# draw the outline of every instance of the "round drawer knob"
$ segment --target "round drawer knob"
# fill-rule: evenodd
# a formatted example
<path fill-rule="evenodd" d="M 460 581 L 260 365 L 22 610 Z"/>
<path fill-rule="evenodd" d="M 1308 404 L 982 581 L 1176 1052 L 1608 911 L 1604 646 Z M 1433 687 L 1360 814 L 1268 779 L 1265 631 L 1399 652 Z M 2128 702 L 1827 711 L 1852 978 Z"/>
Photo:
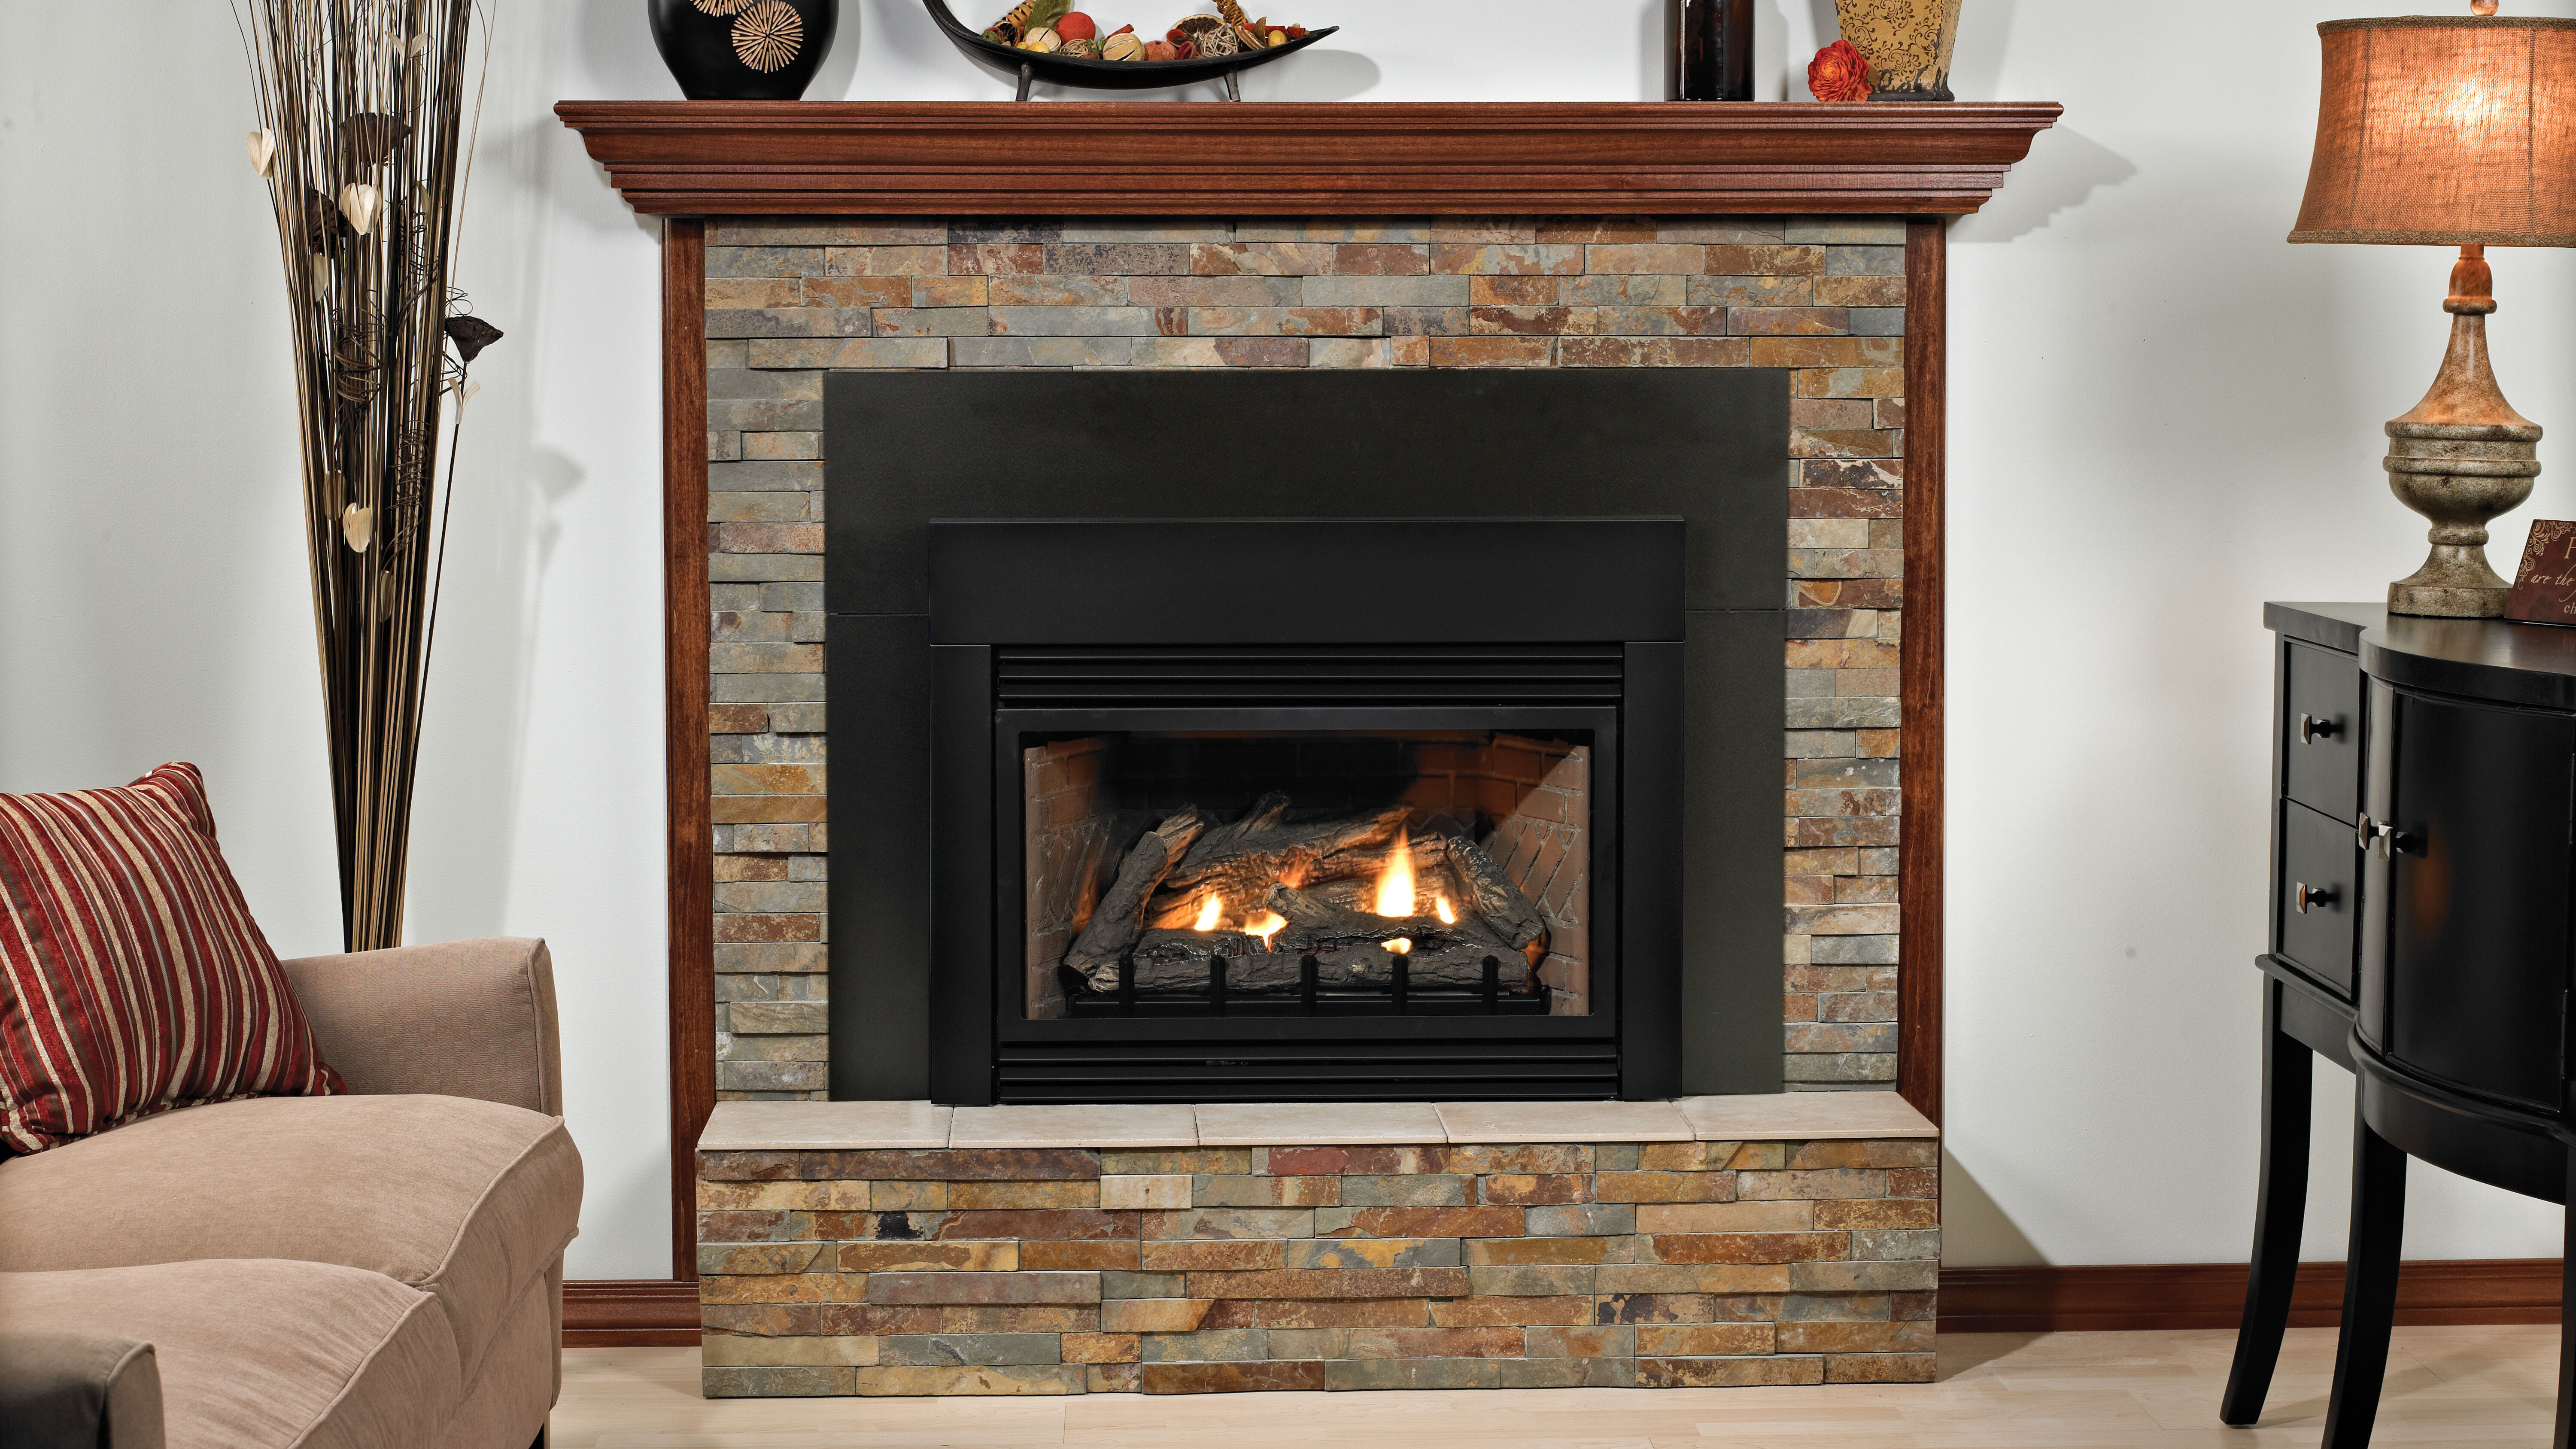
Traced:
<path fill-rule="evenodd" d="M 2338 895 L 2332 887 L 2313 888 L 2303 883 L 2296 883 L 2294 894 L 2296 909 L 2303 914 L 2309 912 L 2312 906 L 2323 907 L 2332 905 Z"/>
<path fill-rule="evenodd" d="M 2322 739 L 2331 739 L 2339 730 L 2334 720 L 2321 719 L 2302 712 L 2297 718 L 2297 733 L 2302 744 L 2313 743 Z"/>

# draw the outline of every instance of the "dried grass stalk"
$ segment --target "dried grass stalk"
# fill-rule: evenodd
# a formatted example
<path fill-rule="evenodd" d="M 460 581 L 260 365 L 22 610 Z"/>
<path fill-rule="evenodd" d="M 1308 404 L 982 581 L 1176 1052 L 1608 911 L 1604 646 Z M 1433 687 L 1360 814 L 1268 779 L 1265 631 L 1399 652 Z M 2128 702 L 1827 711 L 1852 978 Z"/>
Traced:
<path fill-rule="evenodd" d="M 249 139 L 252 168 L 270 187 L 281 247 L 296 377 L 307 544 L 324 696 L 348 950 L 400 945 L 410 817 L 449 496 L 438 453 L 442 405 L 466 396 L 466 366 L 499 332 L 462 316 L 451 268 L 489 48 L 488 23 L 475 0 L 233 0 L 251 70 L 260 126 Z M 447 430 L 447 469 L 454 468 L 455 419 Z"/>

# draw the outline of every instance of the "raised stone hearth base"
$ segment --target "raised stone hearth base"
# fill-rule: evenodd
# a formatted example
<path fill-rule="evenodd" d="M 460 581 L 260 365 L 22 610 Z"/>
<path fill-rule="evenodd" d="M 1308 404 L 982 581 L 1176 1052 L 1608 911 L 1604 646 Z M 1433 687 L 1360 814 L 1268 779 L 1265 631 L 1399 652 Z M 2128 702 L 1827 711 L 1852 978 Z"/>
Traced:
<path fill-rule="evenodd" d="M 705 1394 L 719 1396 L 1024 1394 L 1570 1386 L 1675 1387 L 1931 1380 L 1938 1245 L 1938 1131 L 1891 1093 L 1840 1093 L 1631 1103 L 939 1108 L 925 1103 L 721 1103 L 700 1144 L 698 1193 Z"/>

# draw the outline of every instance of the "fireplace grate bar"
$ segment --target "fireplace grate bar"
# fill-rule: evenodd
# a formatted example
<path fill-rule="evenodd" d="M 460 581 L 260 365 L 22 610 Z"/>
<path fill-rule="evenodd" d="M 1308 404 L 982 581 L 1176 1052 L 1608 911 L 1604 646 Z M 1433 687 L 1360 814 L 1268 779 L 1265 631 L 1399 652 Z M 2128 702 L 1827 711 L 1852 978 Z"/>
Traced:
<path fill-rule="evenodd" d="M 1550 661 L 1569 666 L 1580 663 L 1616 664 L 1622 656 L 1622 646 L 1610 644 L 1532 645 L 1348 645 L 1298 646 L 1007 646 L 1000 650 L 1003 660 L 1068 665 L 1129 664 L 1162 661 L 1195 666 L 1217 661 L 1273 662 L 1285 665 L 1341 665 L 1435 661 L 1462 663 L 1523 663 Z"/>
<path fill-rule="evenodd" d="M 1607 1069 L 1578 1078 L 1540 1078 L 1506 1070 L 1485 1074 L 1390 1073 L 1381 1076 L 1338 1073 L 1328 1076 L 1230 1075 L 1220 1081 L 1099 1077 L 1058 1080 L 1021 1078 L 1005 1070 L 998 1080 L 997 1100 L 1003 1104 L 1085 1104 L 1089 1103 L 1458 1100 L 1600 1100 L 1616 1098 L 1619 1090 L 1616 1071 Z"/>
<path fill-rule="evenodd" d="M 1005 1051 L 996 1075 L 997 1100 L 1007 1103 L 1359 1100 L 1600 1100 L 1618 1096 L 1618 1056 L 1604 1047 L 1533 1053 L 1526 1044 L 1507 1050 L 1472 1049 L 1436 1056 L 1359 1044 L 1322 1051 L 1254 1051 L 1212 1044 L 1143 1054 L 1130 1048 L 1077 1054 L 1028 1047 Z"/>
<path fill-rule="evenodd" d="M 1119 691 L 1088 689 L 1058 695 L 1023 693 L 1000 700 L 1004 707 L 1077 709 L 1221 706 L 1250 707 L 1406 706 L 1411 705 L 1492 708 L 1535 707 L 1597 707 L 1617 704 L 1617 699 L 1581 692 L 1553 694 L 1525 689 L 1506 695 L 1499 692 L 1417 686 L 1369 691 L 1345 690 L 1298 692 L 1273 687 L 1238 691 L 1145 689 Z"/>
<path fill-rule="evenodd" d="M 1311 996 L 1302 991 L 1258 996 L 1227 993 L 1219 1007 L 1212 974 L 1209 985 L 1193 993 L 1156 996 L 1100 995 L 1075 998 L 1068 1002 L 1068 1015 L 1079 1020 L 1130 1018 L 1163 1019 L 1207 1019 L 1218 1015 L 1234 1017 L 1326 1017 L 1382 1019 L 1392 1015 L 1525 1017 L 1550 1015 L 1551 1004 L 1545 993 L 1487 993 L 1476 988 L 1429 990 L 1412 988 L 1400 1002 L 1392 994 L 1321 991 Z"/>

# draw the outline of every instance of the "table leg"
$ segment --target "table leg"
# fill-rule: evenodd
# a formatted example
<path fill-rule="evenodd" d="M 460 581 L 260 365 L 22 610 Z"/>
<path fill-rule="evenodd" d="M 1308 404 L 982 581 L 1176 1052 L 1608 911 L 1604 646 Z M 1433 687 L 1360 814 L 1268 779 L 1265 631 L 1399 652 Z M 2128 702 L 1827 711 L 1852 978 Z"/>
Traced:
<path fill-rule="evenodd" d="M 2370 1129 L 2356 1110 L 2352 1219 L 2340 1340 L 2322 1444 L 2325 1449 L 2362 1449 L 2368 1445 L 2383 1385 L 2395 1304 L 2405 1204 L 2406 1154 Z"/>
<path fill-rule="evenodd" d="M 2262 1052 L 2261 1142 L 2255 1226 L 2246 1299 L 2230 1375 L 2222 1401 L 2222 1423 L 2249 1426 L 2259 1420 L 2286 1329 L 2298 1265 L 2308 1185 L 2314 1057 L 2310 1048 L 2281 1030 L 2281 984 L 2263 981 L 2265 1034 Z"/>
<path fill-rule="evenodd" d="M 2569 1192 L 2566 1222 L 2563 1232 L 2562 1301 L 2562 1333 L 2555 1418 L 2554 1449 L 2576 1449 L 2576 1335 L 2568 1332 L 2567 1304 L 2576 1301 L 2576 1149 L 2568 1153 Z"/>

